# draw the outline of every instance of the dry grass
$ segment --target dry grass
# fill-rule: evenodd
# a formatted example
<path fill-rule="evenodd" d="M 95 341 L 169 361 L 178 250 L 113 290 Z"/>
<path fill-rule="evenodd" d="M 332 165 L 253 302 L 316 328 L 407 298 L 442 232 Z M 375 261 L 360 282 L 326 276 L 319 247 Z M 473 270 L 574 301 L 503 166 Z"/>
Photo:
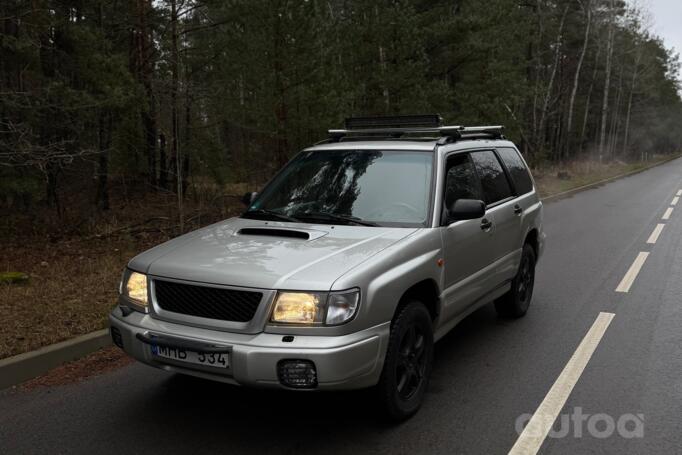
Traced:
<path fill-rule="evenodd" d="M 0 358 L 17 354 L 103 328 L 106 320 L 106 316 L 116 301 L 116 287 L 122 270 L 129 258 L 138 252 L 136 246 L 131 244 L 104 242 L 61 242 L 63 243 L 23 246 L 8 246 L 4 248 L 1 266 L 3 270 L 17 270 L 27 273 L 30 277 L 28 282 L 21 284 L 0 284 L 0 316 L 2 323 L 0 334 Z"/>
<path fill-rule="evenodd" d="M 583 161 L 567 163 L 563 165 L 558 165 L 542 167 L 533 170 L 533 174 L 541 196 L 546 197 L 626 173 L 635 171 L 665 160 L 670 159 L 669 155 L 665 156 L 655 156 L 646 162 L 640 162 L 628 163 L 617 161 L 606 163 L 600 163 L 597 161 Z M 560 172 L 567 173 L 570 178 L 564 179 L 557 177 Z"/>

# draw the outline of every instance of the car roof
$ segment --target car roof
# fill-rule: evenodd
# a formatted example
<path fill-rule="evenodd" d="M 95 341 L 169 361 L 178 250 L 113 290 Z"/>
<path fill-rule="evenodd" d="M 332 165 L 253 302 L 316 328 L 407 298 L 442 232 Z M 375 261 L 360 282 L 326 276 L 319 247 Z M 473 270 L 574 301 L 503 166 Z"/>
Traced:
<path fill-rule="evenodd" d="M 496 139 L 464 139 L 439 145 L 439 139 L 433 138 L 425 139 L 381 140 L 369 140 L 369 139 L 320 143 L 305 149 L 305 151 L 362 150 L 433 151 L 438 147 L 438 151 L 448 152 L 458 150 L 465 150 L 474 148 L 497 147 L 515 147 L 512 141 Z"/>

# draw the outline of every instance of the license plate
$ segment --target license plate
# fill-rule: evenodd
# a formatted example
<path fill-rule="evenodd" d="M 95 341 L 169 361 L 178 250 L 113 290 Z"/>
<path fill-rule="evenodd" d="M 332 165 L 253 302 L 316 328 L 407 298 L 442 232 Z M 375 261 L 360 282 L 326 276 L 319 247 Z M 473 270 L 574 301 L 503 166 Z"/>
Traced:
<path fill-rule="evenodd" d="M 154 356 L 174 360 L 176 361 L 207 366 L 221 368 L 229 368 L 229 357 L 227 353 L 200 353 L 183 349 L 174 348 L 152 345 L 151 347 L 151 351 Z"/>

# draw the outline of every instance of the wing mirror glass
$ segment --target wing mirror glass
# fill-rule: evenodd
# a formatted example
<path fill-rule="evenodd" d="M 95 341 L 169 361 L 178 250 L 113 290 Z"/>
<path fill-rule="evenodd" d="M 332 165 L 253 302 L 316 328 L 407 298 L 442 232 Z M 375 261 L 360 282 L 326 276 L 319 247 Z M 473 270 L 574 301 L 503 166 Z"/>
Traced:
<path fill-rule="evenodd" d="M 252 205 L 251 204 L 255 199 L 258 193 L 256 192 L 247 192 L 242 196 L 241 201 L 244 205 L 248 206 Z"/>
<path fill-rule="evenodd" d="M 485 215 L 486 209 L 485 203 L 481 200 L 467 199 L 458 199 L 448 208 L 447 221 L 450 224 L 456 221 L 476 219 L 481 218 Z"/>

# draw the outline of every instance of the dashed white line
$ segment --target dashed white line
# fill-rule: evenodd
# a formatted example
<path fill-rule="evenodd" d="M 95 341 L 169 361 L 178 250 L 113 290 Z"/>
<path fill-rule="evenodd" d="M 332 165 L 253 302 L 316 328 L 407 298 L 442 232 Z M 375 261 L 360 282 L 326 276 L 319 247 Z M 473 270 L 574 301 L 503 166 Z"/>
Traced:
<path fill-rule="evenodd" d="M 532 455 L 537 453 L 562 408 L 565 404 L 569 396 L 615 315 L 612 313 L 600 312 L 597 318 L 551 388 L 522 432 L 509 453 L 511 455 Z"/>
<path fill-rule="evenodd" d="M 647 258 L 649 254 L 648 252 L 640 252 L 630 267 L 618 286 L 615 290 L 617 292 L 622 292 L 627 293 L 632 285 Z"/>
<path fill-rule="evenodd" d="M 676 196 L 682 196 L 682 189 L 680 190 L 678 190 L 676 194 Z"/>
<path fill-rule="evenodd" d="M 665 212 L 662 218 L 664 220 L 669 220 L 670 217 L 673 211 L 673 209 L 672 207 L 668 207 Z"/>
<path fill-rule="evenodd" d="M 663 224 L 659 223 L 654 229 L 647 241 L 648 244 L 655 244 L 662 231 L 665 226 L 665 224 Z"/>
<path fill-rule="evenodd" d="M 678 202 L 680 198 L 679 196 L 675 196 L 672 201 L 671 204 L 673 206 L 677 205 Z"/>

